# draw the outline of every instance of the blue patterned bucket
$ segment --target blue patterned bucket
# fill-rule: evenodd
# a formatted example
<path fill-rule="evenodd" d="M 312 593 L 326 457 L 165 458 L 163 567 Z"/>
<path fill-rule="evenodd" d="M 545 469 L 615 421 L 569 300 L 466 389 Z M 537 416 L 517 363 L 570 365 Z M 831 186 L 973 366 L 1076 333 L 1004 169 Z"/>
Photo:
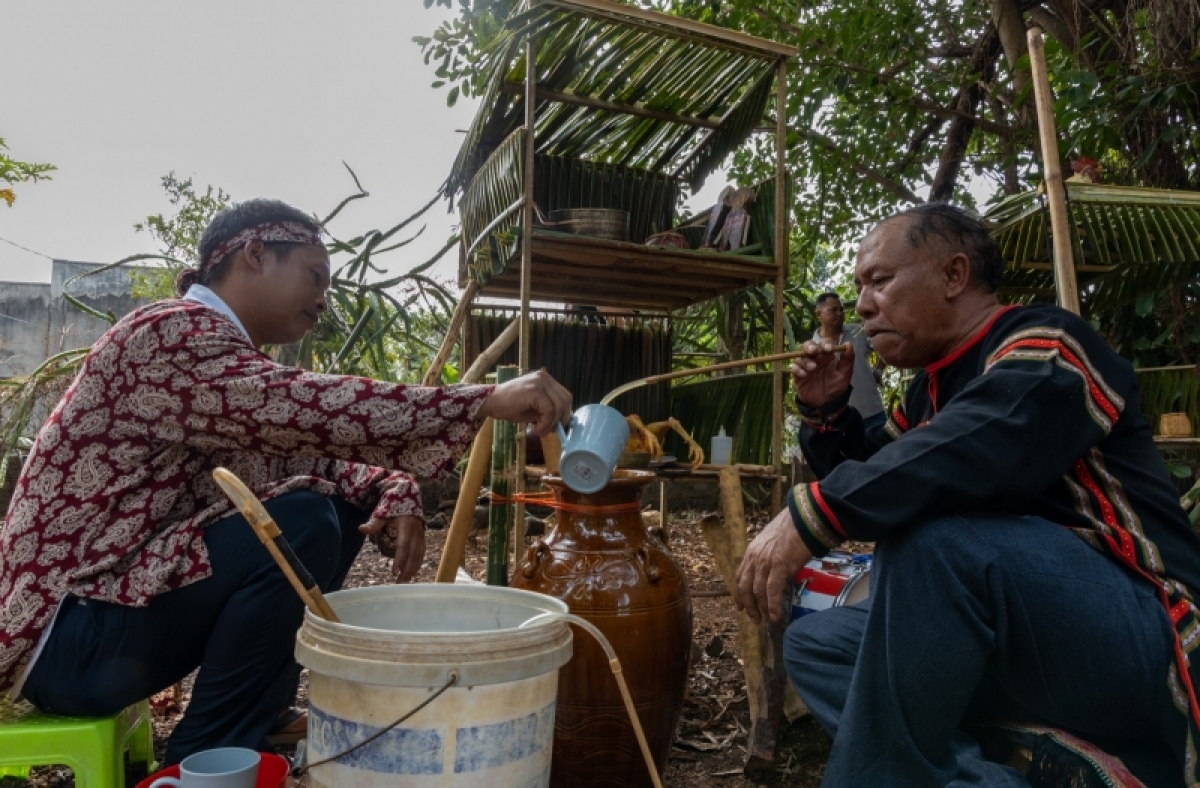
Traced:
<path fill-rule="evenodd" d="M 571 630 L 562 621 L 518 629 L 522 623 L 545 612 L 568 612 L 565 603 L 543 595 L 514 589 L 474 585 L 416 584 L 360 588 L 331 594 L 326 597 L 342 622 L 333 623 L 308 614 L 297 637 L 296 660 L 310 669 L 309 692 L 308 762 L 312 764 L 336 756 L 375 735 L 451 682 L 449 689 L 407 720 L 351 753 L 310 769 L 307 782 L 315 788 L 418 788 L 479 786 L 525 788 L 545 788 L 549 783 L 559 668 L 571 658 Z"/>

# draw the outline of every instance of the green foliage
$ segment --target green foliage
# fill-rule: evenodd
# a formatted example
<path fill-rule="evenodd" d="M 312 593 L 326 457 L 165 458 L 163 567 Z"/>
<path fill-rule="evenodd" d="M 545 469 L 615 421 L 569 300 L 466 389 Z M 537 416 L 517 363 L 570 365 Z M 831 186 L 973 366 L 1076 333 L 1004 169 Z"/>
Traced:
<path fill-rule="evenodd" d="M 28 182 L 35 183 L 42 180 L 51 180 L 49 173 L 58 168 L 49 164 L 24 162 L 15 159 L 5 152 L 8 148 L 4 138 L 0 138 L 0 187 L 0 200 L 4 201 L 11 208 L 16 199 L 15 191 L 12 187 L 17 184 Z M 2 468 L 0 468 L 0 478 L 2 478 Z"/>
<path fill-rule="evenodd" d="M 160 179 L 168 201 L 176 209 L 172 215 L 165 216 L 161 213 L 147 216 L 145 220 L 134 224 L 135 232 L 148 232 L 157 243 L 161 254 L 178 262 L 165 262 L 165 267 L 160 269 L 138 268 L 131 273 L 134 296 L 154 301 L 176 296 L 174 280 L 181 268 L 198 265 L 198 248 L 201 235 L 216 213 L 233 203 L 231 196 L 219 188 L 208 185 L 202 193 L 196 189 L 191 178 L 180 180 L 173 171 Z"/>
<path fill-rule="evenodd" d="M 429 36 L 413 36 L 411 40 L 422 48 L 427 66 L 436 64 L 433 88 L 447 88 L 447 106 L 454 106 L 460 96 L 466 98 L 481 95 L 485 80 L 485 65 L 488 52 L 503 32 L 503 24 L 518 4 L 518 0 L 458 0 L 460 9 L 458 16 L 444 23 Z M 436 0 L 437 7 L 452 8 L 452 0 Z M 424 0 L 425 9 L 433 7 L 435 0 Z"/>

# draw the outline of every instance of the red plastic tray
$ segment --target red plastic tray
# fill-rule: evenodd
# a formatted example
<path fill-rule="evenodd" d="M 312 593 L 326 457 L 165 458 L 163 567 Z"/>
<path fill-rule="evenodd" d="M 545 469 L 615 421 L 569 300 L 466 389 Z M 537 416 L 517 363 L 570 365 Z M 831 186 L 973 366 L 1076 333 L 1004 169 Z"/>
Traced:
<path fill-rule="evenodd" d="M 284 785 L 290 768 L 287 760 L 279 755 L 268 753 L 260 753 L 260 761 L 255 788 L 280 788 Z M 136 788 L 148 788 L 157 779 L 168 776 L 178 778 L 181 767 L 177 764 L 154 773 L 138 783 Z"/>

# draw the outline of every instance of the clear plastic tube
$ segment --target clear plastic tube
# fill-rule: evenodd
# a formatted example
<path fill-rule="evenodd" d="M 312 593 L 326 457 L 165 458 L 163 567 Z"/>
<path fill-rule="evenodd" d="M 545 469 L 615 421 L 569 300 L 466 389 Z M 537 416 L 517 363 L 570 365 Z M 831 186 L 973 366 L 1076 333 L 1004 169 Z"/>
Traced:
<path fill-rule="evenodd" d="M 599 629 L 590 622 L 574 614 L 548 611 L 532 617 L 521 624 L 518 628 L 525 628 L 531 625 L 559 621 L 564 621 L 575 625 L 588 632 L 602 648 L 609 660 L 610 668 L 616 680 L 648 770 L 655 788 L 662 788 L 662 784 L 622 672 L 620 662 L 611 644 Z"/>

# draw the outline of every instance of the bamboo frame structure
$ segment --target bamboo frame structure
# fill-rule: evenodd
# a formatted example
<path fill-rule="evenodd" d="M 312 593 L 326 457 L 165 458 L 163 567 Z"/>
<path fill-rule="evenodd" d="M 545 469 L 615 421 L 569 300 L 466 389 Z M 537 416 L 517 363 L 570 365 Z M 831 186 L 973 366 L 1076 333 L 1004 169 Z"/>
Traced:
<path fill-rule="evenodd" d="M 783 298 L 786 281 L 788 262 L 788 243 L 786 201 L 786 145 L 787 59 L 780 59 L 777 66 L 776 83 L 776 131 L 775 226 L 774 252 L 776 269 L 774 292 L 774 353 L 782 353 L 784 344 L 783 320 L 784 316 L 784 303 Z M 772 487 L 771 512 L 775 515 L 782 507 L 782 435 L 784 420 L 784 399 L 783 362 L 776 362 L 774 366 L 773 391 L 773 411 L 772 460 L 777 479 Z"/>
<path fill-rule="evenodd" d="M 545 46 L 547 59 L 561 44 L 561 25 L 529 21 L 494 69 L 479 113 L 468 134 L 447 184 L 463 191 L 464 260 L 476 266 L 475 254 L 497 254 L 491 272 L 472 269 L 480 278 L 479 295 L 518 300 L 518 366 L 521 373 L 530 371 L 530 301 L 540 299 L 671 312 L 751 285 L 774 284 L 774 354 L 784 353 L 783 304 L 788 255 L 786 156 L 787 58 L 797 55 L 794 47 L 678 17 L 603 0 L 528 0 L 525 12 L 570 23 L 611 25 L 646 36 L 647 49 L 674 48 L 662 67 L 685 71 L 696 55 L 711 63 L 731 63 L 721 74 L 742 74 L 736 92 L 726 84 L 698 83 L 688 101 L 666 110 L 662 96 L 611 93 L 600 83 L 563 82 L 561 72 L 539 74 L 538 49 Z M 616 166 L 665 175 L 694 187 L 716 164 L 713 159 L 746 139 L 762 121 L 774 80 L 776 155 L 772 232 L 760 240 L 772 246 L 770 256 L 659 248 L 548 231 L 534 227 L 538 155 L 567 156 L 597 166 Z M 636 153 L 614 153 L 605 136 L 581 129 L 574 149 L 570 130 L 564 128 L 563 106 L 572 112 L 597 113 L 619 133 L 620 123 L 656 123 L 655 144 Z M 783 363 L 773 366 L 773 505 L 776 512 L 782 504 Z M 524 490 L 524 441 L 516 434 L 514 492 Z M 522 506 L 515 514 L 512 545 L 520 550 L 524 535 Z M 650 71 L 644 84 L 666 90 Z M 518 245 L 498 239 L 520 234 Z M 523 108 L 523 122 L 517 126 L 513 115 Z"/>
<path fill-rule="evenodd" d="M 1054 102 L 1048 78 L 1042 31 L 1035 27 L 1027 31 L 1030 64 L 1038 119 L 1039 135 L 1051 223 L 1054 254 L 1053 262 L 1056 285 L 1058 305 L 1078 315 L 1081 311 L 1079 294 L 1073 257 L 1072 236 L 1068 217 L 1053 109 Z"/>

